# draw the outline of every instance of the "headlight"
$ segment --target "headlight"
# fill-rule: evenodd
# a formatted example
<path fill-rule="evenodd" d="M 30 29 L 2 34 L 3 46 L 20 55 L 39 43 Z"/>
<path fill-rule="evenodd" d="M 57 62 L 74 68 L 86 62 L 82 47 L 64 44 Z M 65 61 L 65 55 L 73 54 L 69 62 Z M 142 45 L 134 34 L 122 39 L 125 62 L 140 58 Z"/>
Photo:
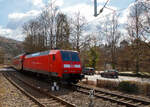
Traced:
<path fill-rule="evenodd" d="M 70 68 L 70 64 L 64 64 L 64 68 Z"/>
<path fill-rule="evenodd" d="M 77 65 L 74 65 L 75 68 L 80 68 L 82 66 L 75 64 Z"/>
<path fill-rule="evenodd" d="M 66 69 L 64 72 L 68 72 Z"/>

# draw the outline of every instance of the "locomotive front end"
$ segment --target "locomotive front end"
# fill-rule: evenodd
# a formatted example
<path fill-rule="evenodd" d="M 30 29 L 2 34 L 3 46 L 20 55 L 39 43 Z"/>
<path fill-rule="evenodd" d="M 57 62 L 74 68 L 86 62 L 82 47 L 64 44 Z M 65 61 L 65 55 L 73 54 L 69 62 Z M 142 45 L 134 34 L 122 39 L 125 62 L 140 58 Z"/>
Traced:
<path fill-rule="evenodd" d="M 80 60 L 77 52 L 73 51 L 61 51 L 61 55 L 63 63 L 62 66 L 63 64 L 63 71 L 62 75 L 64 79 L 71 82 L 76 83 L 84 77 L 81 75 L 82 69 Z"/>

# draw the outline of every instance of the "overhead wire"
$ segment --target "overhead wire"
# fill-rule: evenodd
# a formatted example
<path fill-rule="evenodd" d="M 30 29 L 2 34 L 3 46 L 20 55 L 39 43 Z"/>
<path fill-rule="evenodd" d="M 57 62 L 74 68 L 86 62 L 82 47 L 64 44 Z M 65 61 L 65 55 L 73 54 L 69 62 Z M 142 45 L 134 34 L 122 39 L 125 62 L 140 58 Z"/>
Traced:
<path fill-rule="evenodd" d="M 98 14 L 96 15 L 98 15 L 103 12 L 104 8 L 107 8 L 106 7 L 107 3 L 108 5 L 109 0 L 107 0 L 103 7 L 103 8 L 101 8 Z"/>
<path fill-rule="evenodd" d="M 123 9 L 115 10 L 114 11 L 104 15 L 105 16 L 97 17 L 97 18 L 92 20 L 86 23 L 88 24 L 94 21 L 107 17 L 111 15 L 112 14 L 114 14 L 114 12 L 119 12 L 125 10 L 127 8 L 121 8 Z M 113 9 L 112 8 L 112 10 L 113 10 Z"/>
<path fill-rule="evenodd" d="M 107 16 L 115 13 L 119 11 L 121 11 L 127 8 L 118 9 L 120 10 L 115 10 L 111 8 L 107 7 L 106 6 L 110 0 L 107 0 L 104 5 L 100 10 L 98 14 L 96 16 L 100 15 L 100 13 L 102 13 L 104 9 L 105 8 L 110 10 L 114 12 L 109 13 L 102 17 L 99 17 L 88 22 L 87 24 L 93 21 L 97 20 L 101 18 L 107 17 Z M 97 4 L 96 3 L 96 5 L 97 5 Z"/>

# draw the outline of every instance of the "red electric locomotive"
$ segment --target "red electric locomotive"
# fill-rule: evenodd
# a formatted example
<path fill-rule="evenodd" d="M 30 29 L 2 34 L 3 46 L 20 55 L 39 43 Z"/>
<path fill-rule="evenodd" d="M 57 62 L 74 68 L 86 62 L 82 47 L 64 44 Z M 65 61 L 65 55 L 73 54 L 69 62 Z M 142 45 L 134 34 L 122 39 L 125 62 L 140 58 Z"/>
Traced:
<path fill-rule="evenodd" d="M 27 54 L 20 55 L 14 58 L 13 64 L 16 69 L 21 70 L 29 71 L 34 72 L 41 74 L 48 75 L 51 79 L 56 80 L 62 80 L 66 81 L 70 83 L 76 83 L 80 80 L 81 80 L 83 76 L 81 74 L 82 69 L 81 66 L 80 60 L 77 52 L 73 51 L 61 50 L 49 50 L 51 51 L 47 51 L 30 54 L 25 55 Z"/>

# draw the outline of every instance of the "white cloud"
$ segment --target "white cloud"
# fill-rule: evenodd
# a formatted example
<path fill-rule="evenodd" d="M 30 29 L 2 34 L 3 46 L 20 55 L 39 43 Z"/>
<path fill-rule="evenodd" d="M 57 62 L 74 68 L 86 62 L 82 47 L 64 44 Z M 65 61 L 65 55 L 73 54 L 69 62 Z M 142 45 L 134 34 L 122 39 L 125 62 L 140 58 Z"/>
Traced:
<path fill-rule="evenodd" d="M 12 13 L 8 15 L 8 19 L 13 20 L 20 20 L 25 18 L 34 17 L 38 16 L 41 12 L 41 11 L 36 10 L 33 10 L 29 11 L 25 13 Z"/>
<path fill-rule="evenodd" d="M 95 22 L 99 21 L 97 20 L 105 19 L 106 17 L 106 15 L 110 15 L 110 13 L 114 12 L 112 10 L 117 10 L 117 8 L 112 6 L 109 6 L 109 8 L 113 9 L 111 10 L 106 8 L 105 8 L 101 14 L 99 16 L 95 17 L 94 16 L 94 11 L 93 6 L 86 4 L 79 4 L 77 5 L 76 5 L 64 8 L 61 10 L 67 14 L 69 15 L 67 16 L 73 15 L 75 13 L 80 12 L 81 16 L 84 16 L 86 19 L 88 23 Z M 103 6 L 101 4 L 98 8 L 99 11 Z"/>
<path fill-rule="evenodd" d="M 64 3 L 64 1 L 62 0 L 48 0 L 48 3 L 52 3 L 57 6 L 61 7 Z"/>
<path fill-rule="evenodd" d="M 67 16 L 72 15 L 74 15 L 74 13 L 80 12 L 81 16 L 83 16 L 87 19 L 92 18 L 90 17 L 95 17 L 91 14 L 93 14 L 93 11 L 91 10 L 93 10 L 91 5 L 83 4 L 79 4 L 77 5 L 76 5 L 64 8 L 61 10 L 67 14 L 69 15 Z"/>
<path fill-rule="evenodd" d="M 42 8 L 43 7 L 46 5 L 43 3 L 43 0 L 27 0 L 27 2 L 29 2 L 33 4 L 33 6 Z"/>
<path fill-rule="evenodd" d="M 109 0 L 97 0 L 97 3 L 105 3 Z M 90 0 L 93 2 L 94 2 L 94 0 Z"/>
<path fill-rule="evenodd" d="M 85 17 L 85 18 L 87 22 L 87 29 L 89 30 L 86 30 L 86 33 L 84 31 L 84 34 L 90 34 L 90 33 L 94 32 L 98 32 L 97 26 L 99 25 L 102 26 L 99 24 L 99 20 L 100 21 L 104 22 L 102 21 L 106 20 L 106 16 L 108 16 L 113 13 L 113 11 L 109 9 L 107 9 L 105 8 L 101 14 L 96 17 L 94 17 L 94 10 L 92 5 L 84 4 L 79 4 L 77 5 L 76 5 L 68 7 L 62 9 L 62 12 L 66 13 L 69 17 L 72 16 L 70 17 L 75 17 L 74 14 L 75 13 L 80 12 L 80 15 Z M 110 6 L 108 7 L 114 10 L 117 10 L 117 8 L 112 6 Z M 101 4 L 98 8 L 99 11 L 103 6 Z"/>
<path fill-rule="evenodd" d="M 132 3 L 122 12 L 122 15 L 119 19 L 119 23 L 122 24 L 126 24 L 129 18 L 129 13 L 130 15 L 131 9 L 130 11 L 131 7 L 132 7 L 136 4 L 134 3 L 136 2 Z"/>
<path fill-rule="evenodd" d="M 43 5 L 43 1 L 41 0 L 31 0 L 33 4 L 33 5 L 38 6 L 39 5 Z"/>
<path fill-rule="evenodd" d="M 13 32 L 12 31 L 11 29 L 2 28 L 0 25 L 0 35 L 8 35 Z"/>
<path fill-rule="evenodd" d="M 125 9 L 122 13 L 122 15 L 119 19 L 119 23 L 122 24 L 126 24 L 127 22 L 128 17 L 129 13 L 129 8 Z"/>
<path fill-rule="evenodd" d="M 93 5 L 82 3 L 83 4 L 79 4 L 67 7 L 62 8 L 61 11 L 65 13 L 69 16 L 73 17 L 74 13 L 80 12 L 81 16 L 84 16 L 86 19 L 90 30 L 89 29 L 89 33 L 91 31 L 92 32 L 96 31 L 96 27 L 99 23 L 100 20 L 104 20 L 106 19 L 106 15 L 108 15 L 113 12 L 113 11 L 106 8 L 104 10 L 98 17 L 94 17 L 94 12 Z M 16 26 L 20 26 L 13 29 L 15 30 L 11 31 L 17 35 L 21 35 L 20 31 L 22 30 L 19 31 L 18 28 L 22 26 L 21 25 L 20 23 L 22 23 L 22 25 L 25 21 L 29 21 L 28 20 L 37 16 L 42 12 L 38 10 L 32 10 L 30 11 L 29 11 L 25 13 L 12 13 L 8 15 L 8 18 L 10 21 L 11 22 L 17 23 Z M 65 3 L 64 2 L 63 0 L 56 0 L 54 5 L 61 6 Z M 117 10 L 117 8 L 112 6 L 110 6 L 108 7 L 114 9 L 112 10 Z M 99 5 L 98 8 L 99 11 L 103 6 L 104 5 Z M 16 37 L 20 39 L 23 37 L 21 36 Z M 10 25 L 15 25 L 11 23 L 10 23 Z M 10 26 L 9 28 L 11 28 Z M 20 33 L 17 33 L 18 32 Z"/>
<path fill-rule="evenodd" d="M 65 3 L 64 2 L 63 0 L 56 0 L 55 5 L 60 7 L 61 6 Z"/>
<path fill-rule="evenodd" d="M 8 38 L 12 38 L 13 39 L 22 41 L 23 40 L 25 36 L 22 34 L 20 29 L 13 30 L 6 28 L 4 28 L 0 26 L 0 36 L 7 37 Z"/>

